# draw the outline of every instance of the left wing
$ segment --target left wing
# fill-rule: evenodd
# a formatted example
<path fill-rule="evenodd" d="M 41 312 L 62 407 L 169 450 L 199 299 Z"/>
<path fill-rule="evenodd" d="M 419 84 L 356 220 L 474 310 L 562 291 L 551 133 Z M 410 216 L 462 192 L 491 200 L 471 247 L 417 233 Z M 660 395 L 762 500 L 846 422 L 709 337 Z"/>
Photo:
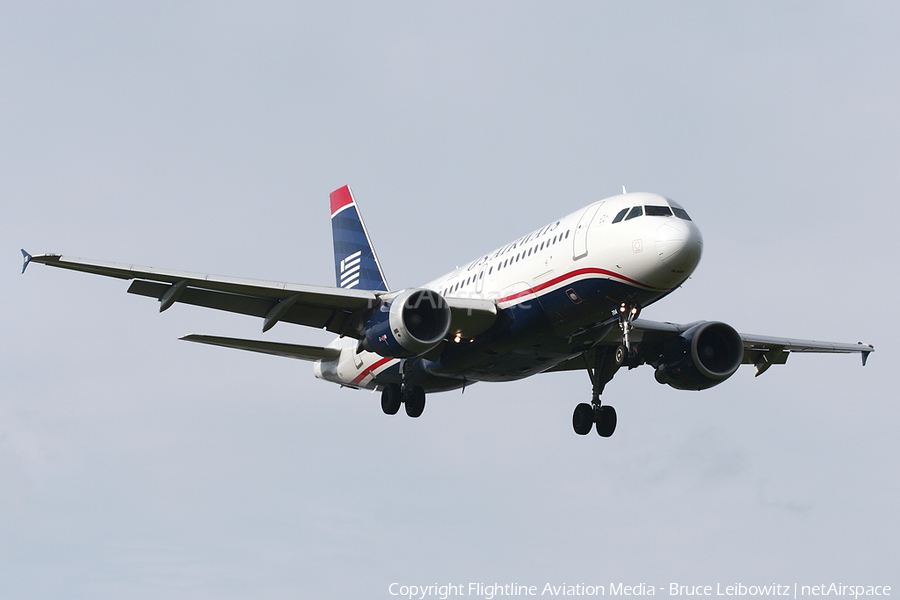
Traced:
<path fill-rule="evenodd" d="M 774 364 L 785 364 L 790 352 L 819 353 L 860 353 L 864 366 L 869 354 L 875 350 L 872 345 L 829 342 L 755 335 L 739 333 L 743 347 L 742 364 L 753 364 L 756 369 L 756 376 L 760 375 Z M 703 321 L 686 324 L 678 324 L 637 319 L 632 322 L 630 338 L 633 343 L 661 344 L 670 338 L 675 337 L 704 322 Z M 567 360 L 548 371 L 582 370 L 593 364 L 593 358 L 584 355 L 595 352 L 596 347 L 621 343 L 621 333 L 619 327 L 615 327 L 596 346 L 584 354 Z"/>

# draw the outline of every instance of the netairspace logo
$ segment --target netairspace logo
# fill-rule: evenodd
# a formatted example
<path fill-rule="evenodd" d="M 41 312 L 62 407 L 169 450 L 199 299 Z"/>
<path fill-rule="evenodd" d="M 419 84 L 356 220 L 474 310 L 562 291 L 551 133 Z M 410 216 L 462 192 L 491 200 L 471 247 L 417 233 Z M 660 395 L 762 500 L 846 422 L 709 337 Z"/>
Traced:
<path fill-rule="evenodd" d="M 868 596 L 891 596 L 891 587 L 882 585 L 845 585 L 838 583 L 811 585 L 785 584 L 747 585 L 742 583 L 706 585 L 685 585 L 671 582 L 668 586 L 658 586 L 642 583 L 635 585 L 625 585 L 621 583 L 599 584 L 555 584 L 547 583 L 542 586 L 513 583 L 504 584 L 496 583 L 489 584 L 479 583 L 457 584 L 407 585 L 393 582 L 388 589 L 391 596 L 422 600 L 429 597 L 444 600 L 452 597 L 467 596 L 493 600 L 500 597 L 521 596 L 652 596 L 666 594 L 670 596 L 781 596 L 797 599 L 803 597 L 834 596 L 857 599 Z"/>

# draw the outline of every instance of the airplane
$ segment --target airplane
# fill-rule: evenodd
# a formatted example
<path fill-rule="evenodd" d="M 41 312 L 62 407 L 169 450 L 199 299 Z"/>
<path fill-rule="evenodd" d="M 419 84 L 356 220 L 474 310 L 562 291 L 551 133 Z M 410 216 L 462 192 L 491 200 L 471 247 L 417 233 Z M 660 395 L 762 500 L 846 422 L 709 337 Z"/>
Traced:
<path fill-rule="evenodd" d="M 592 381 L 591 401 L 578 403 L 573 413 L 573 429 L 581 436 L 595 429 L 601 437 L 610 437 L 617 427 L 616 409 L 600 400 L 605 388 L 620 368 L 653 367 L 656 381 L 681 390 L 705 390 L 731 377 L 742 363 L 754 365 L 757 377 L 774 365 L 783 365 L 793 352 L 859 353 L 864 366 L 874 346 L 742 334 L 726 323 L 711 320 L 680 324 L 639 319 L 640 311 L 678 289 L 697 267 L 704 247 L 700 230 L 681 205 L 665 196 L 649 193 L 626 193 L 600 200 L 533 231 L 418 288 L 390 290 L 351 189 L 345 185 L 330 194 L 336 288 L 218 276 L 81 259 L 54 254 L 31 255 L 23 249 L 23 273 L 31 262 L 133 281 L 127 292 L 158 299 L 160 312 L 182 303 L 263 318 L 263 334 L 280 322 L 325 329 L 338 335 L 325 347 L 196 334 L 183 336 L 182 340 L 311 361 L 315 377 L 349 388 L 380 390 L 382 412 L 391 416 L 403 406 L 408 417 L 419 417 L 424 411 L 426 394 L 465 388 L 475 383 L 511 381 L 546 372 L 585 370 Z"/>

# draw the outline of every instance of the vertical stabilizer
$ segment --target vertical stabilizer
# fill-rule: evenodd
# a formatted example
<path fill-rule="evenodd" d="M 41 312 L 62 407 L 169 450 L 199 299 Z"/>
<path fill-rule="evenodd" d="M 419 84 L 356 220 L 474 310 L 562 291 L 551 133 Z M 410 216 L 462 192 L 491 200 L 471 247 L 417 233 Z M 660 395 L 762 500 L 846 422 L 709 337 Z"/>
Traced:
<path fill-rule="evenodd" d="M 336 281 L 337 286 L 343 288 L 353 288 L 376 291 L 388 291 L 389 289 L 368 234 L 349 186 L 344 186 L 330 193 L 331 215 L 333 234 Z"/>

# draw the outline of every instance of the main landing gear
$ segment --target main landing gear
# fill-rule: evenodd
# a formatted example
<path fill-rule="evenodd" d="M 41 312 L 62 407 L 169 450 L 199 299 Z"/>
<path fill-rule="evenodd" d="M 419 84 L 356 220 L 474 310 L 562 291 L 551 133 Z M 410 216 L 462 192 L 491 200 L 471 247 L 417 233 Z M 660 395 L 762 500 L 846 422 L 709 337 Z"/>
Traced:
<path fill-rule="evenodd" d="M 636 350 L 631 346 L 630 335 L 633 320 L 640 314 L 640 307 L 633 304 L 623 303 L 615 310 L 623 336 L 623 344 L 613 348 L 596 348 L 594 355 L 594 364 L 587 369 L 593 385 L 591 403 L 581 403 L 576 406 L 573 416 L 573 428 L 578 435 L 587 435 L 596 424 L 596 431 L 602 437 L 610 437 L 616 429 L 617 417 L 615 409 L 611 406 L 601 404 L 600 397 L 606 385 L 613 377 L 619 368 L 623 366 L 630 368 L 636 367 L 640 363 Z"/>
<path fill-rule="evenodd" d="M 399 410 L 402 403 L 405 407 L 408 417 L 418 418 L 423 412 L 425 407 L 425 392 L 423 388 L 415 385 L 390 383 L 385 385 L 382 390 L 381 404 L 383 412 L 388 415 L 395 415 Z"/>
<path fill-rule="evenodd" d="M 408 416 L 414 418 L 421 416 L 425 407 L 425 388 L 407 383 L 407 360 L 401 360 L 399 367 L 402 384 L 390 383 L 385 385 L 382 389 L 381 403 L 383 412 L 388 415 L 395 415 L 403 403 Z"/>

